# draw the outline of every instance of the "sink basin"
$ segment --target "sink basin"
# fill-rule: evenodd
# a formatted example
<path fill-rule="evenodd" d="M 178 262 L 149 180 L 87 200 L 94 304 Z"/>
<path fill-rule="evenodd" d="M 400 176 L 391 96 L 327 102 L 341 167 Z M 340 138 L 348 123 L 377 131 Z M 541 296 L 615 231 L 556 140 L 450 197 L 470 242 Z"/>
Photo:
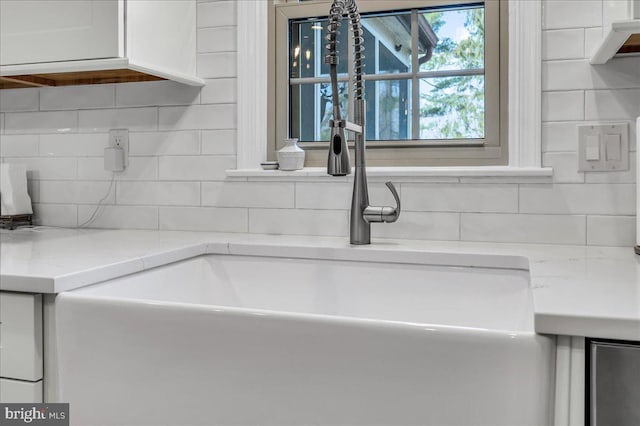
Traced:
<path fill-rule="evenodd" d="M 61 400 L 72 404 L 72 424 L 129 425 L 171 424 L 198 425 L 541 425 L 551 424 L 553 385 L 553 339 L 534 334 L 532 300 L 527 270 L 440 267 L 416 264 L 381 263 L 209 254 L 59 295 L 56 304 Z"/>

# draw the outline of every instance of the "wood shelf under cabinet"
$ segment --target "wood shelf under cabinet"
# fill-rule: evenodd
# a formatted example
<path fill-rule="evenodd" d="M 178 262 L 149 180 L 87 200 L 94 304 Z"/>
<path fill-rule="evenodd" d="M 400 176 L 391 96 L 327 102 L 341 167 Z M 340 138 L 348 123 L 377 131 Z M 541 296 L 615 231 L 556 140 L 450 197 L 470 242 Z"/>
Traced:
<path fill-rule="evenodd" d="M 617 52 L 618 54 L 635 53 L 640 53 L 640 34 L 631 34 L 627 40 L 620 48 Z"/>
<path fill-rule="evenodd" d="M 7 76 L 0 76 L 0 89 L 28 88 L 29 87 L 53 87 L 74 85 L 101 84 L 153 81 L 167 80 L 164 78 L 129 69 L 115 69 L 111 70 L 71 72 Z"/>
<path fill-rule="evenodd" d="M 38 87 L 60 87 L 74 85 L 101 84 L 170 80 L 180 83 L 193 86 L 203 86 L 205 81 L 201 78 L 164 69 L 157 67 L 143 66 L 133 63 L 127 58 L 110 58 L 82 61 L 67 61 L 63 62 L 0 66 L 0 89 L 8 89 Z"/>

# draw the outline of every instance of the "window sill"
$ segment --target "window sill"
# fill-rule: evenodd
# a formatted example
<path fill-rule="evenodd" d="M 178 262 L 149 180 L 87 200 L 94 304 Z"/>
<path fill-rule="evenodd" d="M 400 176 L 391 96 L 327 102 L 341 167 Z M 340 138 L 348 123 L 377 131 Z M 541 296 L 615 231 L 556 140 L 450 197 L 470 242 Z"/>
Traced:
<path fill-rule="evenodd" d="M 533 180 L 546 182 L 551 181 L 553 170 L 548 167 L 531 167 L 523 168 L 504 166 L 477 166 L 475 167 L 367 167 L 367 177 L 372 180 L 396 179 L 406 181 L 416 181 L 443 180 L 447 181 L 470 180 L 503 180 L 517 182 L 529 182 Z M 251 169 L 226 170 L 227 178 L 245 178 L 249 180 L 277 180 L 300 181 L 325 179 L 330 180 L 340 179 L 345 180 L 352 180 L 353 174 L 343 177 L 335 177 L 327 175 L 326 168 L 318 167 L 309 167 L 296 171 L 290 171 Z"/>

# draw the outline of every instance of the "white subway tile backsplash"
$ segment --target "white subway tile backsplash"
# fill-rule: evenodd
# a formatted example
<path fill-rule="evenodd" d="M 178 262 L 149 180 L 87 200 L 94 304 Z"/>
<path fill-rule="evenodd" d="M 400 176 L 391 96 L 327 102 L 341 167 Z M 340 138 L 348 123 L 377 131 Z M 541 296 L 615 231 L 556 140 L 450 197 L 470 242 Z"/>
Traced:
<path fill-rule="evenodd" d="M 487 241 L 521 243 L 574 244 L 586 244 L 586 217 L 581 215 L 541 215 L 517 214 L 461 213 L 461 239 L 468 241 Z"/>
<path fill-rule="evenodd" d="M 191 86 L 184 84 L 171 81 L 154 81 L 152 82 L 146 82 L 122 84 L 116 86 L 116 106 L 121 107 L 156 106 L 169 105 L 189 105 L 195 103 L 199 103 L 200 87 Z"/>
<path fill-rule="evenodd" d="M 226 78 L 222 79 L 213 79 L 207 80 L 206 86 L 202 88 L 201 100 L 202 104 L 231 103 L 235 103 L 237 100 L 237 83 L 235 78 Z"/>
<path fill-rule="evenodd" d="M 602 184 L 555 184 L 551 185 L 520 185 L 520 213 L 529 213 L 566 214 L 564 215 L 579 214 L 626 215 L 635 214 L 635 185 L 625 184 L 606 185 Z"/>
<path fill-rule="evenodd" d="M 581 172 L 578 172 L 578 155 L 574 152 L 545 152 L 542 159 L 543 166 L 553 168 L 553 182 L 560 183 L 583 183 L 585 180 L 585 174 Z"/>
<path fill-rule="evenodd" d="M 231 78 L 236 76 L 236 61 L 237 55 L 233 52 L 224 52 L 220 53 L 199 54 L 197 58 L 197 63 L 198 75 L 203 78 Z"/>
<path fill-rule="evenodd" d="M 198 131 L 180 131 L 176 132 L 154 132 L 130 133 L 129 152 L 131 156 L 152 156 L 175 155 L 198 155 L 200 152 L 200 137 Z"/>
<path fill-rule="evenodd" d="M 635 120 L 635 118 L 640 116 L 640 88 L 638 89 L 614 90 L 604 90 L 586 91 L 585 96 L 585 120 Z M 640 75 L 640 59 L 638 59 L 638 72 Z"/>
<path fill-rule="evenodd" d="M 517 185 L 499 184 L 484 185 L 454 184 L 402 184 L 403 210 L 408 211 L 479 212 L 517 212 L 518 206 L 518 190 Z"/>
<path fill-rule="evenodd" d="M 103 199 L 105 204 L 113 204 L 115 197 L 115 185 L 111 185 L 110 182 L 82 181 L 56 181 L 42 180 L 40 183 L 40 203 L 67 204 L 97 204 Z"/>
<path fill-rule="evenodd" d="M 201 53 L 224 52 L 237 51 L 237 28 L 234 26 L 227 26 L 225 27 L 212 27 L 199 29 L 197 33 L 197 51 Z"/>
<path fill-rule="evenodd" d="M 589 27 L 602 26 L 602 2 L 590 0 L 544 0 L 542 4 L 543 6 L 543 28 L 547 29 L 564 28 Z"/>
<path fill-rule="evenodd" d="M 159 212 L 160 220 L 160 230 L 167 230 L 204 231 L 230 232 L 247 232 L 248 226 L 247 209 L 243 208 L 219 208 L 201 207 L 197 208 L 181 207 L 161 207 Z"/>
<path fill-rule="evenodd" d="M 260 178 L 228 179 L 224 170 L 236 168 L 237 56 L 247 52 L 237 52 L 236 1 L 217 0 L 197 2 L 197 74 L 207 82 L 201 89 L 167 81 L 124 84 L 12 90 L 0 90 L 0 155 L 5 161 L 27 163 L 29 186 L 38 220 L 43 224 L 74 227 L 88 219 L 116 176 L 112 190 L 93 227 L 133 228 L 339 236 L 347 239 L 352 180 L 323 178 L 295 182 L 288 178 L 266 181 Z M 450 178 L 427 181 L 404 179 L 397 186 L 403 200 L 403 212 L 398 223 L 372 226 L 373 238 L 500 241 L 511 242 L 610 245 L 633 245 L 636 156 L 632 155 L 628 172 L 577 173 L 577 125 L 610 121 L 630 123 L 631 149 L 635 149 L 635 116 L 640 115 L 640 69 L 635 58 L 617 59 L 599 67 L 588 64 L 588 58 L 602 36 L 602 0 L 543 0 L 543 118 L 542 129 L 543 165 L 554 167 L 554 177 L 528 181 L 499 178 Z M 130 164 L 124 172 L 115 174 L 103 170 L 103 149 L 107 145 L 109 128 L 130 128 Z M 394 205 L 393 199 L 380 176 L 369 179 L 371 205 Z"/>
<path fill-rule="evenodd" d="M 606 183 L 613 184 L 617 183 L 630 184 L 636 182 L 636 173 L 637 162 L 635 153 L 631 153 L 629 160 L 629 169 L 624 171 L 604 172 L 595 172 L 585 173 L 586 181 L 588 183 Z"/>
<path fill-rule="evenodd" d="M 39 89 L 35 88 L 32 89 L 27 88 L 23 89 L 5 89 L 0 91 L 0 112 L 15 112 L 38 111 L 39 107 Z"/>
<path fill-rule="evenodd" d="M 544 91 L 557 90 L 602 89 L 614 89 L 637 88 L 640 84 L 640 72 L 638 72 L 638 59 L 633 57 L 615 59 L 603 65 L 591 65 L 588 59 L 577 60 L 547 61 L 542 63 L 542 87 Z"/>
<path fill-rule="evenodd" d="M 34 157 L 38 156 L 39 135 L 0 135 L 0 157 Z"/>
<path fill-rule="evenodd" d="M 120 129 L 124 128 L 133 131 L 143 131 L 156 130 L 158 125 L 158 113 L 157 108 L 152 107 L 148 108 L 127 108 L 96 110 L 79 110 L 79 127 L 80 131 L 89 132 L 104 132 L 113 129 Z"/>
<path fill-rule="evenodd" d="M 117 204 L 134 205 L 148 205 L 167 206 L 171 205 L 192 206 L 196 206 L 200 204 L 200 182 L 156 182 L 121 181 L 117 183 Z"/>
<path fill-rule="evenodd" d="M 208 27 L 229 26 L 236 25 L 236 6 L 235 1 L 218 1 L 207 3 L 201 3 L 197 5 L 197 27 Z"/>
<path fill-rule="evenodd" d="M 76 227 L 78 223 L 77 220 L 77 205 L 49 204 L 36 204 L 33 205 L 34 213 L 34 220 L 36 224 L 44 226 L 65 227 Z"/>
<path fill-rule="evenodd" d="M 599 46 L 602 40 L 603 36 L 603 31 L 601 27 L 596 27 L 592 28 L 585 28 L 585 57 L 590 58 Z"/>
<path fill-rule="evenodd" d="M 305 209 L 340 210 L 349 210 L 350 206 L 353 188 L 353 182 L 328 182 L 325 180 L 322 182 L 300 182 L 296 183 L 296 208 Z M 378 206 L 385 205 L 391 206 L 395 205 L 395 201 L 389 189 L 382 182 L 369 182 L 369 196 L 370 204 Z M 402 197 L 402 185 L 396 185 L 397 190 Z"/>
<path fill-rule="evenodd" d="M 255 183 L 237 182 L 202 182 L 202 205 L 208 206 L 227 207 L 236 207 L 240 206 L 247 207 L 270 208 L 294 208 L 294 183 L 268 182 Z"/>
<path fill-rule="evenodd" d="M 236 155 L 237 135 L 236 130 L 218 130 L 202 131 L 202 155 Z"/>
<path fill-rule="evenodd" d="M 350 208 L 353 184 L 348 182 L 334 183 L 335 182 L 323 183 L 308 183 L 301 182 L 296 183 L 295 196 L 295 207 L 301 209 L 345 210 Z"/>
<path fill-rule="evenodd" d="M 46 134 L 40 135 L 40 141 L 39 152 L 40 156 L 51 157 L 102 157 L 104 154 L 104 148 L 108 146 L 108 134 L 102 133 L 88 133 L 84 134 L 76 133 L 70 133 L 66 134 Z"/>
<path fill-rule="evenodd" d="M 32 178 L 32 173 L 27 173 L 27 187 L 28 195 L 30 196 L 32 204 L 40 201 L 40 181 Z"/>
<path fill-rule="evenodd" d="M 542 60 L 567 59 L 580 59 L 584 58 L 584 50 L 585 46 L 584 33 L 584 29 L 580 28 L 579 29 L 555 30 L 543 31 L 542 36 Z"/>
<path fill-rule="evenodd" d="M 124 171 L 115 173 L 116 179 L 119 180 L 156 180 L 158 177 L 158 158 L 154 157 L 130 157 L 128 165 Z M 114 173 L 109 171 L 104 170 L 104 158 L 78 158 L 78 179 L 83 180 L 111 180 L 114 175 Z"/>
<path fill-rule="evenodd" d="M 132 229 L 158 229 L 158 207 L 142 206 L 119 206 L 107 205 L 101 207 L 95 217 L 95 220 L 85 226 L 93 228 Z M 97 206 L 93 205 L 78 205 L 78 222 L 81 226 L 90 219 Z"/>
<path fill-rule="evenodd" d="M 235 104 L 217 104 L 215 105 L 202 105 L 187 107 L 161 107 L 159 112 L 160 130 L 206 129 L 235 129 L 236 125 L 236 108 Z"/>
<path fill-rule="evenodd" d="M 159 180 L 172 180 L 176 181 L 185 180 L 201 181 L 212 180 L 223 180 L 227 177 L 225 171 L 228 169 L 234 169 L 236 165 L 236 161 L 235 157 L 229 156 L 167 156 L 159 158 Z"/>
<path fill-rule="evenodd" d="M 4 162 L 11 163 L 18 163 L 25 164 L 27 169 L 29 178 L 39 180 L 43 179 L 54 180 L 72 180 L 77 178 L 77 159 L 73 158 L 33 158 L 19 157 L 13 158 L 7 157 Z"/>
<path fill-rule="evenodd" d="M 592 245 L 617 246 L 626 246 L 630 247 L 636 244 L 635 235 L 636 237 L 636 221 L 635 216 L 587 216 L 587 244 Z"/>
<path fill-rule="evenodd" d="M 104 84 L 106 85 L 90 85 L 59 87 L 44 87 L 40 89 L 40 110 L 72 110 L 102 108 L 109 108 L 114 106 L 114 99 L 115 89 L 114 85 Z"/>
<path fill-rule="evenodd" d="M 577 125 L 584 123 L 568 122 L 542 122 L 542 146 L 543 152 L 558 151 L 577 151 L 578 147 L 578 138 Z"/>
<path fill-rule="evenodd" d="M 584 120 L 584 91 L 567 91 L 565 92 L 544 92 L 542 95 L 542 121 L 559 121 Z"/>
<path fill-rule="evenodd" d="M 372 224 L 372 237 L 379 238 L 416 239 L 437 240 L 458 240 L 460 237 L 460 215 L 456 213 L 418 212 L 402 211 L 401 218 L 397 222 L 388 224 Z"/>
<path fill-rule="evenodd" d="M 253 233 L 272 234 L 308 235 L 329 236 L 343 236 L 348 235 L 348 212 L 344 210 L 307 210 L 285 209 L 249 209 L 249 231 Z"/>
<path fill-rule="evenodd" d="M 4 132 L 8 134 L 36 134 L 47 133 L 70 132 L 76 132 L 78 125 L 78 111 L 53 111 L 49 112 L 5 113 Z"/>

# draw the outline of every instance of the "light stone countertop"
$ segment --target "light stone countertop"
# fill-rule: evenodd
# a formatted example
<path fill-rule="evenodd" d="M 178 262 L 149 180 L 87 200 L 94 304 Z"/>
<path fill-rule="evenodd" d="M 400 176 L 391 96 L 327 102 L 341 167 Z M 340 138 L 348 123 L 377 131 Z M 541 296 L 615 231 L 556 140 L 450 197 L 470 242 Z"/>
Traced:
<path fill-rule="evenodd" d="M 180 260 L 204 254 L 228 254 L 396 262 L 456 266 L 526 269 L 530 271 L 534 300 L 536 331 L 541 333 L 635 340 L 640 341 L 640 257 L 630 248 L 434 241 L 410 240 L 375 240 L 371 246 L 351 247 L 347 238 L 237 234 L 197 232 L 35 228 L 0 232 L 0 290 L 41 293 L 59 293 Z"/>

